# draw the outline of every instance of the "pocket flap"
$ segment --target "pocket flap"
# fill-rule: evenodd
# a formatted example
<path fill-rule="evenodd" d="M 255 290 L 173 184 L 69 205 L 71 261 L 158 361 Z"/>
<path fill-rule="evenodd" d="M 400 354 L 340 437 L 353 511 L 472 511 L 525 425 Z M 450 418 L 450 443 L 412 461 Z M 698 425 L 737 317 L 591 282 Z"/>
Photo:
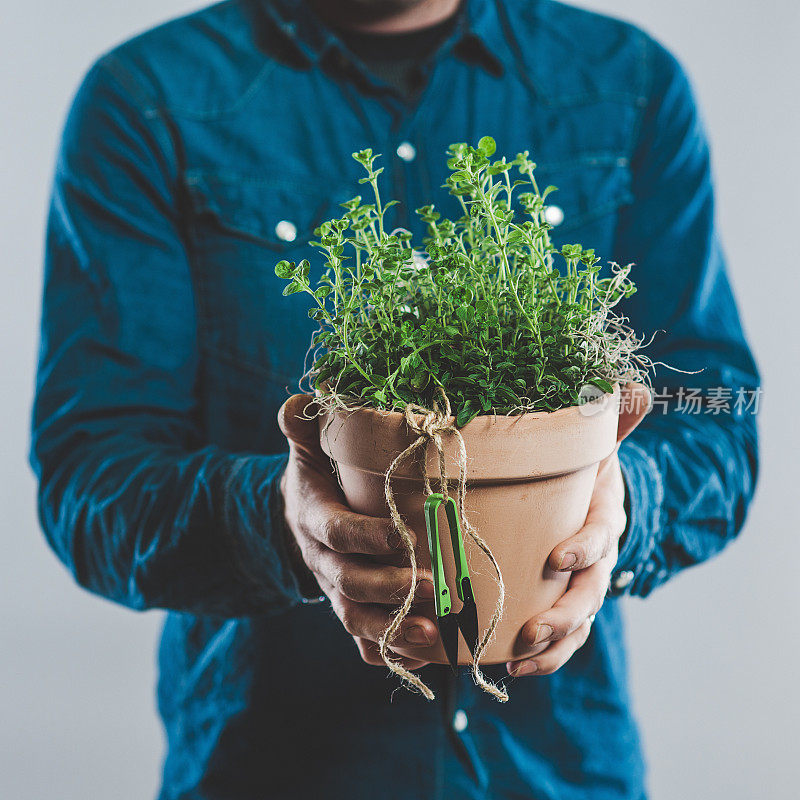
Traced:
<path fill-rule="evenodd" d="M 541 190 L 551 183 L 558 188 L 548 196 L 548 204 L 563 211 L 563 220 L 553 227 L 560 238 L 562 234 L 579 228 L 592 220 L 613 212 L 620 206 L 632 202 L 633 198 L 630 186 L 630 172 L 627 158 L 609 156 L 595 157 L 586 156 L 568 162 L 539 164 L 536 170 L 537 181 Z"/>
<path fill-rule="evenodd" d="M 201 217 L 210 217 L 223 229 L 255 240 L 277 250 L 295 248 L 308 242 L 313 236 L 313 231 L 322 221 L 337 214 L 337 204 L 347 199 L 346 193 L 331 190 L 329 185 L 320 184 L 281 177 L 271 177 L 193 170 L 186 173 L 185 180 L 194 213 Z"/>

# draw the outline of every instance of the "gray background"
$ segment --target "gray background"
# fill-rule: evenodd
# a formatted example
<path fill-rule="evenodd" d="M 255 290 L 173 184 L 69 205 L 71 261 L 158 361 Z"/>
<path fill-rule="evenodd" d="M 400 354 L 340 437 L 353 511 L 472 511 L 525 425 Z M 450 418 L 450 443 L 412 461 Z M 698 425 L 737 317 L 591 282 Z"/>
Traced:
<path fill-rule="evenodd" d="M 786 77 L 799 71 L 800 14 L 795 0 L 730 3 L 726 0 L 587 0 L 586 6 L 627 18 L 650 30 L 679 56 L 693 77 L 713 143 L 721 227 L 745 322 L 766 379 L 762 420 L 763 470 L 759 494 L 741 540 L 714 562 L 681 575 L 646 601 L 628 601 L 634 694 L 649 757 L 653 800 L 724 798 L 728 800 L 787 800 L 796 797 L 798 696 L 794 662 L 799 658 L 796 567 L 800 554 L 795 500 L 798 492 L 798 350 L 796 325 L 800 293 L 797 244 L 800 124 L 796 87 Z M 3 541 L 0 556 L 0 796 L 16 800 L 140 800 L 155 794 L 163 737 L 153 708 L 154 650 L 160 615 L 137 615 L 77 590 L 46 546 L 35 521 L 34 483 L 25 462 L 40 290 L 42 226 L 54 150 L 68 101 L 86 67 L 97 54 L 133 33 L 198 6 L 188 0 L 27 0 L 21 4 L 3 0 L 0 39 L 2 95 L 0 224 L 2 228 L 0 318 L 3 377 L 0 387 L 0 505 Z"/>

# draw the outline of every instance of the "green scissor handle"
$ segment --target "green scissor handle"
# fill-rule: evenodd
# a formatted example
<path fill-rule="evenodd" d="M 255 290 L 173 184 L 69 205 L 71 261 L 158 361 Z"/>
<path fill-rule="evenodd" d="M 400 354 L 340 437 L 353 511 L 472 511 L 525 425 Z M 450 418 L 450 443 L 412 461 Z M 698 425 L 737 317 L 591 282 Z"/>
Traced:
<path fill-rule="evenodd" d="M 473 595 L 456 503 L 452 497 L 445 499 L 441 493 L 433 493 L 426 499 L 424 509 L 433 576 L 436 614 L 440 617 L 449 614 L 452 606 L 450 592 L 446 582 L 439 538 L 438 513 L 439 506 L 444 502 L 456 568 L 457 593 L 462 602 L 473 600 Z"/>

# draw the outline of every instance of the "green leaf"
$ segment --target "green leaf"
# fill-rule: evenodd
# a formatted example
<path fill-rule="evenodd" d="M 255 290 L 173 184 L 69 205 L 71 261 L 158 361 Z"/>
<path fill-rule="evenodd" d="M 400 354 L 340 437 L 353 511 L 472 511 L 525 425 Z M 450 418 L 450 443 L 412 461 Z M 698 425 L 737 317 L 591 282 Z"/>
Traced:
<path fill-rule="evenodd" d="M 281 260 L 276 265 L 274 270 L 277 277 L 284 279 L 289 279 L 293 277 L 296 271 L 296 263 L 285 260 Z"/>
<path fill-rule="evenodd" d="M 431 377 L 429 372 L 420 370 L 411 378 L 409 382 L 412 388 L 418 391 L 423 391 L 430 381 Z"/>
<path fill-rule="evenodd" d="M 483 136 L 478 143 L 478 149 L 487 157 L 492 156 L 496 150 L 496 141 L 490 136 Z"/>
<path fill-rule="evenodd" d="M 468 324 L 474 319 L 475 313 L 474 309 L 470 306 L 461 306 L 456 309 L 456 315 L 458 319 L 467 324 Z"/>
<path fill-rule="evenodd" d="M 286 286 L 283 290 L 282 295 L 287 296 L 304 290 L 304 286 L 299 282 L 294 280 Z"/>
<path fill-rule="evenodd" d="M 607 381 L 603 379 L 599 378 L 593 378 L 588 382 L 594 385 L 598 388 L 605 393 L 609 394 L 613 392 L 613 386 Z"/>
<path fill-rule="evenodd" d="M 456 416 L 456 426 L 459 428 L 463 428 L 479 414 L 479 409 L 473 407 L 469 404 L 465 404 L 458 412 Z"/>

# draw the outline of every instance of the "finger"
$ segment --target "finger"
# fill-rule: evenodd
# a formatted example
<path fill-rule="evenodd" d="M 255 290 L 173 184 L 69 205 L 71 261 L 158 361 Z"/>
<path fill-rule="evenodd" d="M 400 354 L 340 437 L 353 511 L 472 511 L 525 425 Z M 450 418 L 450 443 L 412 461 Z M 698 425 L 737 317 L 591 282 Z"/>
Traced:
<path fill-rule="evenodd" d="M 341 502 L 328 498 L 322 503 L 317 497 L 317 502 L 306 510 L 307 533 L 333 551 L 344 554 L 391 555 L 406 551 L 407 545 L 403 543 L 391 519 L 364 515 L 353 512 Z M 416 535 L 409 529 L 412 546 L 416 544 Z"/>
<path fill-rule="evenodd" d="M 596 563 L 606 556 L 612 547 L 613 541 L 619 537 L 621 530 L 617 530 L 598 514 L 596 519 L 589 520 L 579 532 L 556 547 L 551 554 L 549 560 L 549 568 L 559 571 L 577 571 L 582 570 Z"/>
<path fill-rule="evenodd" d="M 378 603 L 392 605 L 397 605 L 408 595 L 412 581 L 412 573 L 411 568 L 380 564 L 356 557 L 345 556 L 322 547 L 313 560 L 313 570 L 322 574 L 328 583 L 349 600 L 359 603 Z M 419 600 L 433 600 L 434 594 L 432 574 L 429 570 L 418 570 L 416 595 Z"/>
<path fill-rule="evenodd" d="M 384 666 L 384 662 L 380 655 L 377 643 L 371 641 L 360 637 L 353 637 L 358 648 L 362 658 L 367 663 L 376 666 Z M 405 668 L 412 671 L 426 666 L 429 662 L 418 660 L 403 656 L 394 655 L 392 658 Z"/>
<path fill-rule="evenodd" d="M 317 410 L 313 395 L 296 394 L 288 398 L 278 412 L 278 423 L 281 430 L 291 443 L 303 449 L 319 450 L 319 426 L 315 415 Z"/>
<path fill-rule="evenodd" d="M 321 587 L 329 598 L 334 611 L 348 633 L 352 636 L 366 639 L 376 643 L 389 626 L 394 615 L 387 609 L 380 606 L 354 602 L 343 596 L 323 578 L 320 582 Z M 394 642 L 400 645 L 414 647 L 434 645 L 438 639 L 438 630 L 432 619 L 419 615 L 409 615 L 403 622 Z"/>
<path fill-rule="evenodd" d="M 624 489 L 617 459 L 615 455 L 601 464 L 584 526 L 576 534 L 555 547 L 547 561 L 551 569 L 558 571 L 583 569 L 605 557 L 618 541 L 626 525 L 624 506 Z"/>
<path fill-rule="evenodd" d="M 579 627 L 568 636 L 552 644 L 545 650 L 535 657 L 507 663 L 506 666 L 509 674 L 515 677 L 529 675 L 549 675 L 562 667 L 587 640 L 591 630 L 591 621 L 587 618 Z"/>
<path fill-rule="evenodd" d="M 643 384 L 631 382 L 622 387 L 620 398 L 620 411 L 618 423 L 617 441 L 619 442 L 626 438 L 638 425 L 649 411 L 652 405 L 652 396 L 648 387 Z"/>
<path fill-rule="evenodd" d="M 588 568 L 572 574 L 567 591 L 554 605 L 551 609 L 529 620 L 523 627 L 520 635 L 523 645 L 531 649 L 544 642 L 555 642 L 566 638 L 581 627 L 588 618 L 598 612 L 604 602 L 615 557 L 610 555 Z"/>

